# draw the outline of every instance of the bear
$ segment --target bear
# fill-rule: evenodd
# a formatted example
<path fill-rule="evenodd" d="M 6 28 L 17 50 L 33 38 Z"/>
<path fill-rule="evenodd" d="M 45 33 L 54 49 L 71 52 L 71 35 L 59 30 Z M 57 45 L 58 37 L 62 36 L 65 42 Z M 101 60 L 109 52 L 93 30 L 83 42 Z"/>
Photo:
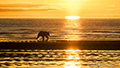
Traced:
<path fill-rule="evenodd" d="M 38 40 L 38 39 L 41 35 L 43 43 L 44 41 L 44 37 L 48 38 L 46 39 L 46 43 L 47 42 L 49 38 L 48 36 L 50 36 L 49 32 L 45 31 L 40 31 L 38 34 L 36 39 Z"/>

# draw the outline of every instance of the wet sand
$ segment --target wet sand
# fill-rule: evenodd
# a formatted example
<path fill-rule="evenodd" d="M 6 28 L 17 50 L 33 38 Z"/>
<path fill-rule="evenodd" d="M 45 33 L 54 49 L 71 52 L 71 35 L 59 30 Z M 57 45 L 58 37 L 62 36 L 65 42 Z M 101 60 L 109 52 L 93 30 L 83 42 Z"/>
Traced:
<path fill-rule="evenodd" d="M 44 50 L 49 49 L 53 49 L 51 50 L 56 49 L 73 49 L 88 50 L 120 50 L 120 41 L 64 41 L 50 42 L 42 42 L 30 41 L 18 42 L 20 41 L 16 42 L 12 41 L 14 42 L 0 42 L 0 49 L 46 49 Z"/>

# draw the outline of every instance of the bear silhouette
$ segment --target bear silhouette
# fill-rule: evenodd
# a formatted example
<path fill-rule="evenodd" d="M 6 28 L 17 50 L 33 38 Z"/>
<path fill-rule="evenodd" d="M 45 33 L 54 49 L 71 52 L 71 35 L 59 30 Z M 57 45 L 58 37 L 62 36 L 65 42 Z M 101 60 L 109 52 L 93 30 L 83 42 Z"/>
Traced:
<path fill-rule="evenodd" d="M 46 43 L 47 42 L 49 38 L 48 36 L 50 36 L 49 32 L 45 31 L 40 31 L 38 34 L 36 39 L 38 40 L 38 39 L 41 35 L 43 43 L 44 41 L 44 37 L 48 38 L 46 39 Z"/>

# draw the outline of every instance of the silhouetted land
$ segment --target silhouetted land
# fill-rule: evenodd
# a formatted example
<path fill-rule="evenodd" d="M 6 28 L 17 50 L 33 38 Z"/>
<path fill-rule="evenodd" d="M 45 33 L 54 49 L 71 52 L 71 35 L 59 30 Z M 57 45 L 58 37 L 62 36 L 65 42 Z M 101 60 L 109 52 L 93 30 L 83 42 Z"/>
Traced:
<path fill-rule="evenodd" d="M 73 49 L 88 50 L 120 50 L 120 41 L 65 41 L 51 42 L 38 42 L 33 41 L 29 42 L 0 42 L 0 49 Z"/>

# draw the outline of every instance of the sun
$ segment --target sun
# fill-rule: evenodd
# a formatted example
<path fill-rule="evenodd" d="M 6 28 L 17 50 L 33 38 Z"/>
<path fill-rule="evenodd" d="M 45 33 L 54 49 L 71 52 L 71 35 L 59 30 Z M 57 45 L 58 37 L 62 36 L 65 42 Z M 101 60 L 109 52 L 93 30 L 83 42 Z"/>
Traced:
<path fill-rule="evenodd" d="M 65 16 L 66 19 L 79 19 L 81 17 L 79 16 Z"/>

